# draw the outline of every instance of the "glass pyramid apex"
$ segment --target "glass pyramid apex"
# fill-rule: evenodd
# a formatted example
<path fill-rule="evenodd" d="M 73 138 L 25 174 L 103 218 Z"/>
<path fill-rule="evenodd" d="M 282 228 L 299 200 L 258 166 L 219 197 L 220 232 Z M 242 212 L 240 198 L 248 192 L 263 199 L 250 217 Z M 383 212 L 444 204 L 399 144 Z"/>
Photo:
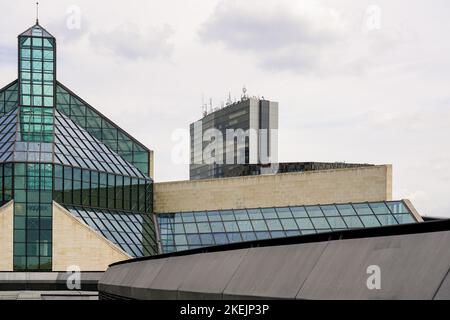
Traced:
<path fill-rule="evenodd" d="M 19 35 L 19 37 L 24 36 L 31 37 L 35 37 L 50 38 L 55 39 L 50 33 L 41 26 L 40 26 L 38 22 L 36 22 L 36 24 Z"/>

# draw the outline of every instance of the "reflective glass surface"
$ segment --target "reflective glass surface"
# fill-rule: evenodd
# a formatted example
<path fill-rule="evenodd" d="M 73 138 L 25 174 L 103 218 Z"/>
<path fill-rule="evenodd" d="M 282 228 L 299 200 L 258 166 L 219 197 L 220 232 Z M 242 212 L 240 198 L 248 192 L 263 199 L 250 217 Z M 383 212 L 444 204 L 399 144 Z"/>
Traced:
<path fill-rule="evenodd" d="M 135 212 L 148 213 L 152 213 L 152 181 L 148 179 L 142 179 L 126 177 L 93 170 L 81 169 L 69 166 L 55 165 L 54 184 L 54 200 L 61 204 L 70 205 L 80 205 L 101 208 L 117 209 Z"/>
<path fill-rule="evenodd" d="M 69 118 L 124 159 L 140 170 L 145 175 L 150 176 L 149 167 L 149 150 L 121 129 L 111 121 L 102 115 L 95 109 L 73 93 L 61 84 L 57 82 L 57 110 Z"/>
<path fill-rule="evenodd" d="M 14 109 L 18 106 L 18 84 L 17 80 L 16 80 L 2 89 L 0 89 L 0 116 L 1 116 L 9 112 Z"/>
<path fill-rule="evenodd" d="M 44 142 L 53 142 L 53 115 L 55 103 L 54 97 L 55 93 L 56 54 L 55 39 L 51 38 L 42 38 L 42 28 L 36 27 L 30 36 L 19 36 L 19 75 L 20 117 L 21 141 Z"/>
<path fill-rule="evenodd" d="M 14 270 L 21 271 L 33 270 L 52 271 L 52 200 L 71 206 L 71 210 L 90 226 L 134 257 L 157 253 L 157 245 L 152 210 L 152 180 L 148 177 L 150 172 L 149 159 L 150 151 L 66 88 L 56 82 L 56 39 L 37 23 L 18 37 L 18 79 L 0 90 L 0 191 L 0 205 L 14 199 L 13 253 L 14 257 Z"/>
<path fill-rule="evenodd" d="M 0 117 L 0 163 L 8 161 L 12 159 L 13 157 L 14 146 L 14 142 L 16 138 L 16 134 L 17 120 L 18 109 L 17 108 Z"/>
<path fill-rule="evenodd" d="M 171 252 L 208 246 L 260 239 L 275 238 L 326 232 L 349 229 L 376 227 L 418 222 L 403 201 L 391 201 L 389 202 L 362 203 L 335 205 L 299 206 L 270 208 L 206 211 L 164 214 L 156 214 L 160 231 L 163 253 Z"/>
<path fill-rule="evenodd" d="M 142 214 L 118 210 L 96 209 L 84 207 L 72 206 L 65 206 L 74 216 L 99 233 L 111 242 L 118 246 L 124 251 L 132 257 L 139 257 L 153 255 L 158 253 L 158 251 L 152 214 Z"/>
<path fill-rule="evenodd" d="M 52 269 L 52 164 L 34 163 L 14 163 L 13 167 L 14 177 L 14 270 L 44 270 L 48 271 Z"/>
<path fill-rule="evenodd" d="M 84 168 L 128 176 L 145 178 L 146 176 L 135 167 L 89 133 L 66 116 L 57 111 L 56 113 L 55 134 L 55 161 L 65 165 L 69 165 Z"/>

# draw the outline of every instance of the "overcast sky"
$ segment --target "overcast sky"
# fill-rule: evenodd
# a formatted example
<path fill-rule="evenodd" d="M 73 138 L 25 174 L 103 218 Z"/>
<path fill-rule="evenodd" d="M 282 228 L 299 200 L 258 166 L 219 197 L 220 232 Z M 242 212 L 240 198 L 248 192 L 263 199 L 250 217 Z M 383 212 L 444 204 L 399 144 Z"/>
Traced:
<path fill-rule="evenodd" d="M 131 134 L 155 151 L 155 181 L 188 179 L 188 156 L 184 163 L 174 163 L 174 146 L 181 144 L 172 139 L 176 130 L 187 130 L 189 123 L 199 119 L 201 115 L 202 94 L 217 106 L 229 96 L 239 98 L 244 83 L 251 95 L 261 95 L 280 104 L 279 161 L 342 161 L 393 165 L 394 199 L 409 198 L 422 215 L 450 216 L 450 43 L 448 39 L 450 3 L 444 0 L 421 1 L 401 0 L 394 1 L 334 0 L 313 1 L 305 0 L 171 0 L 159 1 L 139 0 L 115 1 L 40 0 L 40 23 L 58 39 L 58 79 Z M 35 18 L 35 1 L 0 1 L 0 10 L 5 16 L 0 21 L 0 87 L 17 78 L 16 55 L 17 35 L 32 25 Z M 80 30 L 76 28 L 78 8 L 81 14 Z"/>

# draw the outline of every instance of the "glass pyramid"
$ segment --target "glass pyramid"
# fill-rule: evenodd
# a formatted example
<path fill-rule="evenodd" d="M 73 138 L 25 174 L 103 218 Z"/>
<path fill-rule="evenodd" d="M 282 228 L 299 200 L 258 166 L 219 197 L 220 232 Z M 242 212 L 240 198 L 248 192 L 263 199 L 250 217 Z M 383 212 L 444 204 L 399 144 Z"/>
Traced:
<path fill-rule="evenodd" d="M 153 215 L 153 182 L 151 178 L 151 151 L 59 82 L 56 78 L 56 39 L 37 23 L 18 37 L 18 79 L 0 90 L 0 183 L 1 187 L 0 204 L 14 200 L 14 271 L 41 270 L 52 271 L 52 237 L 53 201 L 57 202 L 74 212 L 86 212 L 77 216 L 87 225 L 133 257 L 154 254 L 158 252 Z"/>

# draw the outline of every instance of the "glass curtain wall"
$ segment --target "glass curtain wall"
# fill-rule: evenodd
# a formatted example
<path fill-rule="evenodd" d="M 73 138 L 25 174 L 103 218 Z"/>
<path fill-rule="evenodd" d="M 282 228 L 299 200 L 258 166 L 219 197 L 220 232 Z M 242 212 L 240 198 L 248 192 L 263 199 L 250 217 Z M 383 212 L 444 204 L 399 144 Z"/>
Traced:
<path fill-rule="evenodd" d="M 18 82 L 19 106 L 19 119 L 20 129 L 16 138 L 15 153 L 15 161 L 29 161 L 25 163 L 16 162 L 14 167 L 14 270 L 52 270 L 52 243 L 51 239 L 52 229 L 52 182 L 53 170 L 51 153 L 54 136 L 54 129 L 56 49 L 55 39 L 39 26 L 37 24 L 19 36 L 19 78 Z M 29 155 L 37 155 L 30 159 Z M 20 155 L 25 155 L 21 160 Z"/>

